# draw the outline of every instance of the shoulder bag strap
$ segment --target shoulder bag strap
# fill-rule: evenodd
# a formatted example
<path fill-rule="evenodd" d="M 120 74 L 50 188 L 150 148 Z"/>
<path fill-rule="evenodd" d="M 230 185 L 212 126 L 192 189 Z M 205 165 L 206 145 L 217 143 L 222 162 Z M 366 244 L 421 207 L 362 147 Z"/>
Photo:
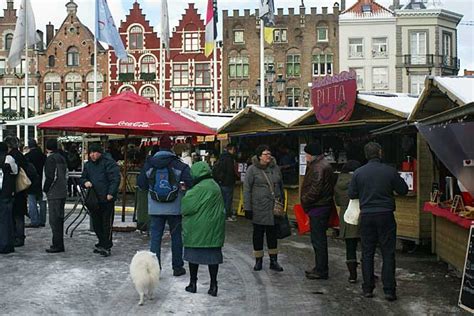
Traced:
<path fill-rule="evenodd" d="M 274 197 L 275 197 L 275 195 L 272 184 L 271 183 L 264 170 L 261 170 L 269 186 L 271 192 Z"/>

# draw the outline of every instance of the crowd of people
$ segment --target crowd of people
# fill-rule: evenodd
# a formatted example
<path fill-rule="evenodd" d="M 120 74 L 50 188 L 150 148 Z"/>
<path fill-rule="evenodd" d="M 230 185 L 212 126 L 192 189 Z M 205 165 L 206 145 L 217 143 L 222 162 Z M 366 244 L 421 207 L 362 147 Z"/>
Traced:
<path fill-rule="evenodd" d="M 374 257 L 376 246 L 380 247 L 383 261 L 382 274 L 383 290 L 388 301 L 396 300 L 395 258 L 396 225 L 393 213 L 395 209 L 394 192 L 401 195 L 407 194 L 409 188 L 395 169 L 382 163 L 382 147 L 374 142 L 366 143 L 364 150 L 367 163 L 362 166 L 358 161 L 348 160 L 338 175 L 326 159 L 318 141 L 305 145 L 307 167 L 301 189 L 301 205 L 310 219 L 311 241 L 314 250 L 315 266 L 304 273 L 309 280 L 324 280 L 329 278 L 327 232 L 330 216 L 337 204 L 340 209 L 340 237 L 345 240 L 349 283 L 357 282 L 357 245 L 361 243 L 362 255 L 363 296 L 371 298 L 375 286 Z M 232 206 L 234 187 L 238 176 L 235 166 L 236 146 L 230 143 L 212 168 L 206 161 L 186 162 L 173 152 L 173 141 L 167 135 L 160 137 L 160 144 L 147 158 L 137 179 L 137 185 L 148 193 L 148 212 L 150 219 L 150 251 L 155 252 L 161 268 L 161 245 L 166 223 L 170 228 L 173 276 L 179 277 L 186 274 L 184 260 L 189 264 L 190 281 L 185 290 L 191 293 L 197 292 L 197 276 L 199 265 L 207 265 L 211 281 L 208 293 L 215 297 L 218 291 L 217 278 L 219 266 L 223 261 L 222 249 L 225 237 L 225 221 L 234 221 L 236 213 Z M 56 139 L 46 140 L 46 155 L 33 140 L 28 141 L 29 153 L 24 156 L 19 150 L 19 140 L 15 137 L 7 137 L 0 145 L 0 253 L 9 253 L 25 244 L 25 215 L 30 215 L 32 228 L 45 226 L 47 208 L 52 235 L 52 245 L 45 250 L 49 253 L 65 252 L 63 235 L 65 204 L 68 193 L 68 159 L 60 150 Z M 268 145 L 260 145 L 256 149 L 243 181 L 243 208 L 246 216 L 253 224 L 253 248 L 255 259 L 254 271 L 263 270 L 264 246 L 265 236 L 270 269 L 279 272 L 284 270 L 278 261 L 278 205 L 284 205 L 283 175 Z M 88 160 L 83 167 L 80 183 L 87 191 L 87 204 L 98 241 L 92 251 L 106 257 L 111 255 L 114 212 L 121 177 L 117 162 L 97 144 L 91 144 L 88 149 Z M 350 225 L 342 219 L 351 199 L 358 199 L 360 203 L 360 225 Z M 25 177 L 32 179 L 27 190 L 17 191 L 19 183 Z"/>

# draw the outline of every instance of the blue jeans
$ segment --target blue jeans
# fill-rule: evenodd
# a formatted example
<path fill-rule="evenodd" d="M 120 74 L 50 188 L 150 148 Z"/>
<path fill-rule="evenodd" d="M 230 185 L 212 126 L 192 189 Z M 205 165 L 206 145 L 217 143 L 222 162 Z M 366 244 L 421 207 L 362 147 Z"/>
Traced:
<path fill-rule="evenodd" d="M 42 225 L 44 226 L 46 222 L 46 201 L 42 199 L 42 197 L 35 194 L 29 194 L 28 197 L 28 210 L 32 225 Z M 39 211 L 38 208 L 38 203 L 39 205 Z"/>
<path fill-rule="evenodd" d="M 232 186 L 220 186 L 220 187 L 224 201 L 224 205 L 226 213 L 226 217 L 231 217 L 231 216 L 235 215 L 232 208 L 233 204 L 233 195 L 234 187 Z"/>
<path fill-rule="evenodd" d="M 184 266 L 183 257 L 182 227 L 181 223 L 182 221 L 182 215 L 150 215 L 151 221 L 151 232 L 150 251 L 156 254 L 161 266 L 161 243 L 163 234 L 165 227 L 167 221 L 169 226 L 171 237 L 172 263 L 172 268 L 175 269 L 180 268 Z"/>

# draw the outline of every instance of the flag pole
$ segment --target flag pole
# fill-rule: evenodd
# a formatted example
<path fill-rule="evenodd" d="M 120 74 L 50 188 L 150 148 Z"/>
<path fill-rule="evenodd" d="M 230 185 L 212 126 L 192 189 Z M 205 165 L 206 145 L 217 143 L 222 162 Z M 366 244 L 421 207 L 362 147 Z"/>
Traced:
<path fill-rule="evenodd" d="M 214 102 L 214 112 L 217 113 L 219 112 L 218 101 L 218 85 L 217 74 L 218 76 L 217 67 L 217 43 L 218 42 L 214 41 L 213 58 L 213 71 L 214 73 L 213 77 Z"/>
<path fill-rule="evenodd" d="M 163 69 L 163 65 L 164 61 L 163 54 L 163 45 L 162 38 L 160 38 L 160 74 L 159 87 L 160 91 L 159 96 L 160 105 L 162 106 L 166 106 L 163 103 L 163 76 L 164 78 Z"/>
<path fill-rule="evenodd" d="M 29 71 L 28 46 L 28 33 L 27 35 L 28 29 L 28 20 L 27 16 L 28 10 L 25 8 L 24 12 L 25 16 L 25 69 L 25 101 L 25 113 L 24 115 L 25 119 L 28 119 L 28 108 L 29 110 L 28 101 L 28 80 L 29 76 L 28 75 Z M 28 125 L 25 125 L 24 136 L 24 143 L 27 144 L 28 140 Z M 20 67 L 21 65 L 21 53 L 20 55 Z"/>
<path fill-rule="evenodd" d="M 265 77 L 264 56 L 264 20 L 260 18 L 260 105 L 261 107 L 265 107 Z"/>
<path fill-rule="evenodd" d="M 98 24 L 98 0 L 96 0 L 95 3 L 95 25 L 94 44 L 94 102 L 97 102 L 97 36 L 99 29 Z"/>

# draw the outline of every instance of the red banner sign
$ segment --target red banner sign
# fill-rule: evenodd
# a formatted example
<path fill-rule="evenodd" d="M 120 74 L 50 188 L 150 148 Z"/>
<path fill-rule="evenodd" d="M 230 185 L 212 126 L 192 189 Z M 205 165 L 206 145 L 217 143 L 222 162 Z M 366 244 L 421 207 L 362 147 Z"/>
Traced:
<path fill-rule="evenodd" d="M 356 75 L 355 71 L 352 70 L 349 72 L 344 71 L 337 75 L 319 78 L 314 81 L 313 80 L 311 97 L 312 103 L 317 121 L 322 124 L 341 122 L 349 120 L 353 112 L 356 98 L 357 90 Z"/>

